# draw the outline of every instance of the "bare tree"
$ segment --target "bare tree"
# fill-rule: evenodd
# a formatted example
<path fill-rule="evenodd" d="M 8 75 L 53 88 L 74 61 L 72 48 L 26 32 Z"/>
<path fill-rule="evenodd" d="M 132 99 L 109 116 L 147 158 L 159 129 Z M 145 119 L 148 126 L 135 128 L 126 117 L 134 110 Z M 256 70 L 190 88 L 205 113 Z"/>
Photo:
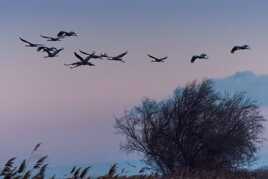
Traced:
<path fill-rule="evenodd" d="M 263 141 L 262 135 L 264 117 L 260 114 L 259 109 L 255 102 L 247 98 L 244 93 L 240 93 L 232 95 L 221 95 L 213 90 L 213 84 L 209 79 L 199 84 L 195 82 L 189 84 L 184 88 L 180 88 L 176 89 L 173 96 L 165 100 L 159 102 L 149 99 L 142 100 L 142 104 L 128 111 L 121 117 L 116 119 L 115 127 L 119 133 L 123 134 L 126 138 L 125 143 L 121 146 L 124 151 L 131 152 L 138 152 L 143 154 L 146 162 L 150 165 L 164 174 L 170 174 L 180 167 L 215 169 L 220 168 L 233 169 L 251 163 L 254 159 L 260 143 Z"/>

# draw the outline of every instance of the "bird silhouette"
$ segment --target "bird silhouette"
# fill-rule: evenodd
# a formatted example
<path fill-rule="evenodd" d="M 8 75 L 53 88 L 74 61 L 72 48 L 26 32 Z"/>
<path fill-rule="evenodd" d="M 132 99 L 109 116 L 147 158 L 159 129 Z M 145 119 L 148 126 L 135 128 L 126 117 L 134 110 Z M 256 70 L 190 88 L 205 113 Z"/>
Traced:
<path fill-rule="evenodd" d="M 52 52 L 58 49 L 55 47 L 51 47 L 41 46 L 37 48 L 37 51 L 40 52 L 40 51 L 45 52 L 49 51 Z"/>
<path fill-rule="evenodd" d="M 208 59 L 208 58 L 207 54 L 201 53 L 203 54 L 198 55 L 194 55 L 191 59 L 191 63 L 193 63 L 198 59 Z"/>
<path fill-rule="evenodd" d="M 75 62 L 70 64 L 63 64 L 66 66 L 70 66 L 71 69 L 76 68 L 83 65 L 91 66 L 95 66 L 96 65 L 88 61 L 92 58 L 89 56 L 88 56 L 85 58 L 81 57 L 80 55 L 75 52 L 74 51 L 74 56 L 78 58 L 80 61 Z"/>
<path fill-rule="evenodd" d="M 153 59 L 151 62 L 165 62 L 165 61 L 168 57 L 167 56 L 162 58 L 158 58 L 153 56 L 149 54 L 147 56 Z"/>
<path fill-rule="evenodd" d="M 51 52 L 52 51 L 46 50 L 44 51 L 47 52 L 48 55 L 43 58 L 49 58 L 58 57 L 58 54 L 63 50 L 65 49 L 63 48 L 59 48 L 61 49 L 57 49 Z"/>
<path fill-rule="evenodd" d="M 44 46 L 42 44 L 38 44 L 32 43 L 20 37 L 18 38 L 23 42 L 27 44 L 24 46 L 29 47 L 37 47 Z"/>
<path fill-rule="evenodd" d="M 78 36 L 78 34 L 76 32 L 72 31 L 69 32 L 65 31 L 60 31 L 59 33 L 58 31 L 57 37 L 62 38 L 67 37 Z"/>
<path fill-rule="evenodd" d="M 232 55 L 233 54 L 237 51 L 242 50 L 248 50 L 251 48 L 247 45 L 244 45 L 240 46 L 234 46 L 231 50 Z"/>
<path fill-rule="evenodd" d="M 113 61 L 119 61 L 125 63 L 126 63 L 122 58 L 128 54 L 128 51 L 125 51 L 125 52 L 116 56 L 112 57 L 108 57 L 107 59 Z"/>
<path fill-rule="evenodd" d="M 61 39 L 62 38 L 56 37 L 52 37 L 48 36 L 40 35 L 41 37 L 47 39 L 47 41 L 60 41 Z"/>
<path fill-rule="evenodd" d="M 90 58 L 95 59 L 99 59 L 102 57 L 100 55 L 96 55 L 96 53 L 94 50 L 92 53 L 88 53 L 84 51 L 80 50 L 79 51 L 79 52 L 85 55 L 90 56 Z"/>
<path fill-rule="evenodd" d="M 91 56 L 92 59 L 101 59 L 109 57 L 108 56 L 106 53 L 101 53 L 100 55 L 96 55 L 96 53 L 94 50 L 92 53 L 88 53 L 84 51 L 80 50 L 79 49 L 80 53 L 81 53 L 85 55 Z"/>

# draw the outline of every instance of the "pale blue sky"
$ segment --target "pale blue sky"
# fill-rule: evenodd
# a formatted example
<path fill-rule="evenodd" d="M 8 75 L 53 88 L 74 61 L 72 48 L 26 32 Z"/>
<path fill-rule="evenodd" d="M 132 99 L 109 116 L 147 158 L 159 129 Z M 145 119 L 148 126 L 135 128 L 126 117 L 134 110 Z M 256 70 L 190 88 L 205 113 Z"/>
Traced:
<path fill-rule="evenodd" d="M 123 110 L 136 104 L 145 96 L 160 99 L 169 95 L 177 86 L 196 79 L 211 78 L 221 78 L 232 74 L 238 71 L 250 70 L 258 74 L 267 74 L 268 63 L 266 58 L 268 38 L 267 34 L 268 26 L 268 13 L 267 8 L 268 2 L 257 0 L 227 0 L 223 1 L 207 0 L 198 1 L 190 0 L 181 1 L 177 0 L 117 0 L 111 1 L 105 0 L 29 0 L 25 1 L 17 0 L 2 0 L 0 4 L 0 20 L 1 24 L 0 43 L 0 79 L 1 83 L 0 104 L 0 143 L 4 144 L 1 149 L 0 162 L 14 155 L 25 156 L 34 144 L 40 141 L 44 141 L 44 152 L 49 154 L 53 163 L 59 164 L 70 163 L 103 162 L 128 159 L 133 157 L 122 154 L 119 150 L 120 137 L 114 134 L 113 124 L 115 115 L 119 115 Z M 128 50 L 127 64 L 96 62 L 97 66 L 93 69 L 83 68 L 71 71 L 62 64 L 74 61 L 73 52 L 80 48 L 86 50 L 93 50 L 115 54 Z M 57 60 L 45 61 L 34 49 L 26 48 L 18 39 L 19 35 L 28 40 L 65 48 L 64 52 Z M 80 34 L 79 38 L 68 39 L 58 43 L 47 43 L 38 36 L 42 34 L 52 35 L 63 29 L 76 31 Z M 247 43 L 252 47 L 251 51 L 232 55 L 228 52 L 233 45 Z M 169 56 L 168 62 L 164 64 L 151 64 L 146 56 L 147 52 L 160 56 Z M 203 52 L 208 53 L 210 58 L 208 62 L 192 64 L 188 63 L 191 56 Z"/>

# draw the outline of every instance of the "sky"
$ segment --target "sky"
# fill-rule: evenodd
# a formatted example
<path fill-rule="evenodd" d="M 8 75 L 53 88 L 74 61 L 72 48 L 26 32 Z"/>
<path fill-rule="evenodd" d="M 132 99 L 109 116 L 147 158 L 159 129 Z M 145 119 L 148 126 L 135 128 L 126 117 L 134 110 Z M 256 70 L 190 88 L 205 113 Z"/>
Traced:
<path fill-rule="evenodd" d="M 245 71 L 250 71 L 256 76 L 268 74 L 267 69 L 268 63 L 266 58 L 268 38 L 267 2 L 258 0 L 227 0 L 223 1 L 207 0 L 200 1 L 188 0 L 146 0 L 135 0 L 131 1 L 121 0 L 108 1 L 100 0 L 30 0 L 26 1 L 16 0 L 1 0 L 0 5 L 0 20 L 1 24 L 0 43 L 0 79 L 1 83 L 0 94 L 0 137 L 1 149 L 0 158 L 1 162 L 12 156 L 24 157 L 28 155 L 35 144 L 39 142 L 43 143 L 42 152 L 49 155 L 50 162 L 55 165 L 90 163 L 102 163 L 106 162 L 136 159 L 137 155 L 128 155 L 119 150 L 119 145 L 124 139 L 120 136 L 115 134 L 114 123 L 114 118 L 119 115 L 125 110 L 139 103 L 145 97 L 150 97 L 156 99 L 162 99 L 170 95 L 177 86 L 182 86 L 188 82 L 207 78 L 218 79 L 224 79 L 238 72 Z M 71 70 L 62 64 L 69 63 L 75 60 L 72 52 L 80 50 L 103 52 L 114 55 L 128 50 L 127 63 L 96 62 L 96 67 Z M 26 48 L 18 38 L 20 36 L 32 42 L 65 48 L 58 58 L 45 60 L 34 49 Z M 79 33 L 79 37 L 67 39 L 61 42 L 47 43 L 40 35 L 54 35 L 60 30 L 73 30 Z M 233 45 L 242 45 L 249 44 L 252 49 L 232 56 L 229 52 Z M 147 57 L 148 53 L 161 57 L 166 55 L 169 57 L 166 64 L 152 64 Z M 193 64 L 189 62 L 192 55 L 203 53 L 208 53 L 209 60 Z M 268 100 L 261 107 L 264 114 L 268 116 Z M 233 89 L 236 83 L 228 83 L 224 88 Z M 268 156 L 263 152 L 262 157 Z M 247 79 L 242 82 L 247 83 Z"/>

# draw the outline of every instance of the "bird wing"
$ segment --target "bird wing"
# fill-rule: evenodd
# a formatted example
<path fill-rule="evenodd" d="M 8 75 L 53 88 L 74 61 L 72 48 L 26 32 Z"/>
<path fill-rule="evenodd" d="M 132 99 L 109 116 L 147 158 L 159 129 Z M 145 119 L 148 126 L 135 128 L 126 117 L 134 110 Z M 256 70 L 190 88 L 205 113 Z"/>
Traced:
<path fill-rule="evenodd" d="M 147 56 L 154 59 L 154 60 L 158 61 L 159 59 L 149 54 Z"/>
<path fill-rule="evenodd" d="M 113 58 L 121 58 L 125 56 L 128 52 L 127 51 L 123 53 Z"/>
<path fill-rule="evenodd" d="M 233 53 L 239 49 L 237 48 L 239 47 L 235 46 L 231 49 L 231 53 Z"/>
<path fill-rule="evenodd" d="M 64 50 L 64 48 L 60 48 L 60 49 L 54 51 L 55 54 L 57 54 L 63 50 Z"/>
<path fill-rule="evenodd" d="M 39 35 L 43 38 L 50 39 L 52 39 L 52 37 L 41 35 Z"/>
<path fill-rule="evenodd" d="M 194 63 L 197 58 L 197 56 L 193 56 L 191 59 L 191 63 Z"/>
<path fill-rule="evenodd" d="M 81 53 L 87 55 L 92 55 L 88 53 L 81 50 L 78 51 Z"/>
<path fill-rule="evenodd" d="M 23 42 L 27 43 L 28 44 L 32 44 L 32 43 L 20 37 L 18 38 Z"/>
<path fill-rule="evenodd" d="M 169 57 L 166 56 L 166 57 L 161 58 L 161 60 L 165 60 Z"/>
<path fill-rule="evenodd" d="M 74 53 L 74 54 L 80 61 L 85 62 L 85 61 L 80 55 L 75 52 Z"/>

